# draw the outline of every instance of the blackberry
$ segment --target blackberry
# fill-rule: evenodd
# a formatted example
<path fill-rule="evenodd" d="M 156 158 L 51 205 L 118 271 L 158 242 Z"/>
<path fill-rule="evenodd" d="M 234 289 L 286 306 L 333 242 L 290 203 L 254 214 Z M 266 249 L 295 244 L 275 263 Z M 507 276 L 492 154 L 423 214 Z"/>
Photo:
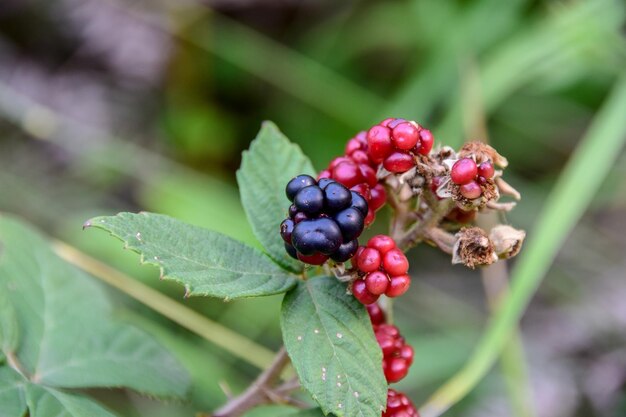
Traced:
<path fill-rule="evenodd" d="M 357 238 L 363 231 L 366 217 L 370 211 L 366 199 L 356 192 L 350 190 L 340 183 L 332 179 L 321 179 L 317 182 L 307 175 L 300 175 L 291 180 L 286 186 L 286 195 L 293 202 L 288 211 L 288 218 L 283 221 L 280 226 L 280 234 L 285 243 L 285 248 L 289 255 L 305 263 L 316 265 L 320 265 L 326 262 L 329 258 L 336 262 L 346 262 L 354 256 L 359 246 Z"/>

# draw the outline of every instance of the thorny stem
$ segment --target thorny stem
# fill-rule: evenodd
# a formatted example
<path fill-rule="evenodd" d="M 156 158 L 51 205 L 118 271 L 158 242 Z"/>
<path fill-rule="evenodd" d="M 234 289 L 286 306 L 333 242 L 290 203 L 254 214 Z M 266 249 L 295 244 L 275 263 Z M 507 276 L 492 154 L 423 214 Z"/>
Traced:
<path fill-rule="evenodd" d="M 274 385 L 278 381 L 283 370 L 291 362 L 284 347 L 282 347 L 276 355 L 271 365 L 259 375 L 259 376 L 241 395 L 230 400 L 223 406 L 217 410 L 212 414 L 200 414 L 199 417 L 239 417 L 248 410 L 259 405 L 269 403 L 282 403 L 300 406 L 305 406 L 298 401 L 288 397 L 289 394 L 300 387 L 297 379 L 293 379 L 275 388 Z"/>

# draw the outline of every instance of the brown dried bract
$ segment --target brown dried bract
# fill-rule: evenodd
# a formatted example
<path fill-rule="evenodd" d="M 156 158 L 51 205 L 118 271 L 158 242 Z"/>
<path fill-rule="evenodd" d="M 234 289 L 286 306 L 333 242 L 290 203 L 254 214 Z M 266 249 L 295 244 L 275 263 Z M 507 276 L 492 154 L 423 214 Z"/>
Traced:
<path fill-rule="evenodd" d="M 485 265 L 489 265 L 499 260 L 493 244 L 483 229 L 476 227 L 463 228 L 455 235 L 456 241 L 453 250 L 453 256 L 452 263 L 455 264 L 461 263 L 472 269 L 476 266 Z"/>
<path fill-rule="evenodd" d="M 507 225 L 499 225 L 492 229 L 489 236 L 494 245 L 495 251 L 500 258 L 505 259 L 516 256 L 520 251 L 525 238 L 526 234 L 523 230 L 519 230 Z"/>
<path fill-rule="evenodd" d="M 459 158 L 473 158 L 477 164 L 488 161 L 499 167 L 504 168 L 508 165 L 507 159 L 501 155 L 492 147 L 482 142 L 477 141 L 473 141 L 465 144 L 458 153 Z"/>

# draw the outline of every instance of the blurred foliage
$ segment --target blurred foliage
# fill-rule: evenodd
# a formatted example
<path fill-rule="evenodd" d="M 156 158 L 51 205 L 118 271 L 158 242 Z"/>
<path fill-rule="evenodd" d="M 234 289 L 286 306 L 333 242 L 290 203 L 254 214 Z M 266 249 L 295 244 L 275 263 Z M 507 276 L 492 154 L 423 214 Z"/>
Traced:
<path fill-rule="evenodd" d="M 223 304 L 215 299 L 183 299 L 179 288 L 156 279 L 158 272 L 138 267 L 135 256 L 119 251 L 119 244 L 98 234 L 80 234 L 84 219 L 123 210 L 147 210 L 165 213 L 255 244 L 236 191 L 234 174 L 244 150 L 264 120 L 272 120 L 310 156 L 318 170 L 342 150 L 347 139 L 385 116 L 412 118 L 435 130 L 437 142 L 456 145 L 476 130 L 478 114 L 485 113 L 489 139 L 511 162 L 506 176 L 525 198 L 506 220 L 530 230 L 545 197 L 626 64 L 625 5 L 621 0 L 535 1 L 460 0 L 310 1 L 231 0 L 136 2 L 117 0 L 2 0 L 0 16 L 0 211 L 17 213 L 50 233 L 109 263 L 273 350 L 279 345 L 278 312 L 280 297 Z M 625 313 L 626 238 L 626 154 L 622 153 L 587 214 L 569 238 L 522 324 L 538 416 L 618 417 L 626 413 Z M 416 350 L 416 364 L 402 386 L 419 404 L 467 360 L 488 316 L 478 275 L 452 266 L 430 247 L 412 252 L 414 284 L 410 294 L 397 303 L 397 318 Z M 191 404 L 161 404 L 125 393 L 97 393 L 125 415 L 186 415 L 215 407 L 224 401 L 223 386 L 238 392 L 257 372 L 117 292 L 127 307 L 129 318 L 168 345 L 192 373 L 195 387 Z M 497 368 L 472 394 L 447 414 L 451 416 L 513 415 Z"/>

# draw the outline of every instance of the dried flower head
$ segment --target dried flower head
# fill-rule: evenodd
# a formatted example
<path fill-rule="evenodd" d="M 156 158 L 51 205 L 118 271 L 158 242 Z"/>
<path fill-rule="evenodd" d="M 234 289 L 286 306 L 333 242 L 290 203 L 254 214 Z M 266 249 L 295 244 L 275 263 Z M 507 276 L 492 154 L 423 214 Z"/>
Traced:
<path fill-rule="evenodd" d="M 463 228 L 455 235 L 456 241 L 453 250 L 453 255 L 452 264 L 458 264 L 460 263 L 472 269 L 476 266 L 485 265 L 489 265 L 497 261 L 498 259 L 493 242 L 492 243 L 485 231 L 478 227 Z"/>

